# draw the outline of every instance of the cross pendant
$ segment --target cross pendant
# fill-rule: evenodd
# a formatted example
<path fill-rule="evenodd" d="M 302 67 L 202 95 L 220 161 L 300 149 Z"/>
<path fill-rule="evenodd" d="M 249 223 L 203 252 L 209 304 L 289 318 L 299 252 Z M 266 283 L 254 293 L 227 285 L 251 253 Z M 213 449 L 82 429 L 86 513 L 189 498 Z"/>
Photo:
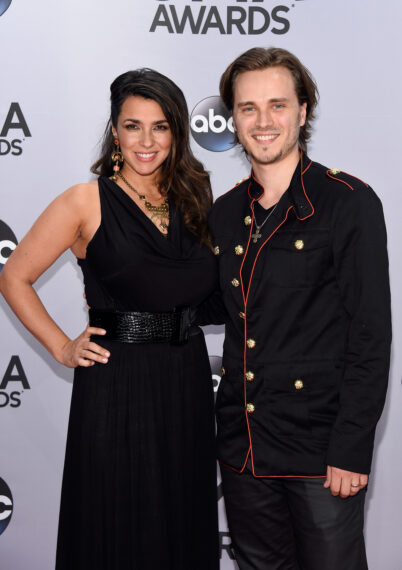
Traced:
<path fill-rule="evenodd" d="M 260 228 L 257 225 L 255 233 L 250 236 L 253 238 L 253 243 L 257 243 L 257 240 L 261 238 L 263 234 L 259 233 Z"/>

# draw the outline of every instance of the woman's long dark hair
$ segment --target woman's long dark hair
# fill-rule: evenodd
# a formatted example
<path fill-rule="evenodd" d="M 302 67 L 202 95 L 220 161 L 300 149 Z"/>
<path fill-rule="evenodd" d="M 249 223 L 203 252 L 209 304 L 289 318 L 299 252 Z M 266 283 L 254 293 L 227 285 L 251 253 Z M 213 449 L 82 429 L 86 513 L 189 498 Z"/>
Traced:
<path fill-rule="evenodd" d="M 212 204 L 212 194 L 209 175 L 205 170 L 203 166 L 194 156 L 190 147 L 188 109 L 183 93 L 174 82 L 165 76 L 153 70 L 146 68 L 126 72 L 115 79 L 111 85 L 111 116 L 106 128 L 103 139 L 100 158 L 91 166 L 91 171 L 98 175 L 112 176 L 114 174 L 111 154 L 115 149 L 112 125 L 117 126 L 117 121 L 123 104 L 128 96 L 138 96 L 156 101 L 160 106 L 168 122 L 172 135 L 172 146 L 168 156 L 162 165 L 159 183 L 159 188 L 162 194 L 169 194 L 173 199 L 176 206 L 182 215 L 186 226 L 203 243 L 210 244 L 207 221 L 207 217 Z"/>

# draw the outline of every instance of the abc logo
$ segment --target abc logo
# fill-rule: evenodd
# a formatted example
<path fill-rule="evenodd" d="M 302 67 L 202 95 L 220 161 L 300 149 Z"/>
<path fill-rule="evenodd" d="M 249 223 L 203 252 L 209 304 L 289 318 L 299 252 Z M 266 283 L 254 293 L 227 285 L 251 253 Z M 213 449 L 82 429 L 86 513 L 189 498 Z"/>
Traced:
<path fill-rule="evenodd" d="M 13 0 L 0 0 L 0 16 L 8 9 L 12 1 Z"/>
<path fill-rule="evenodd" d="M 10 490 L 8 486 L 4 480 L 0 478 L 0 535 L 4 532 L 10 522 L 13 510 L 13 498 Z"/>
<path fill-rule="evenodd" d="M 234 129 L 231 115 L 223 103 L 220 97 L 215 96 L 204 99 L 198 103 L 192 111 L 190 124 L 193 137 L 200 146 L 208 150 L 216 152 L 226 151 L 234 146 Z"/>
<path fill-rule="evenodd" d="M 218 356 L 212 356 L 209 356 L 209 359 L 211 368 L 214 392 L 216 397 L 217 390 L 218 390 L 221 379 L 221 377 L 222 357 Z"/>
<path fill-rule="evenodd" d="M 0 220 L 0 273 L 1 271 L 12 252 L 16 247 L 18 243 L 17 239 L 12 231 L 4 222 Z"/>

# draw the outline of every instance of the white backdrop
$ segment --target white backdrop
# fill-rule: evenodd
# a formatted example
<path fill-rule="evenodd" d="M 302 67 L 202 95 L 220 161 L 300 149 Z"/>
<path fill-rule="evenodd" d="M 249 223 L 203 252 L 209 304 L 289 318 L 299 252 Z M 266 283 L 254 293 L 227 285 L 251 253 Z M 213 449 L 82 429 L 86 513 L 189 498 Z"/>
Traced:
<path fill-rule="evenodd" d="M 321 95 L 316 131 L 308 153 L 314 160 L 353 173 L 371 184 L 382 200 L 388 227 L 394 323 L 394 340 L 389 392 L 386 407 L 377 432 L 375 461 L 367 499 L 366 537 L 370 570 L 401 570 L 402 548 L 400 543 L 402 459 L 399 436 L 402 431 L 401 398 L 402 289 L 400 247 L 402 236 L 398 207 L 401 188 L 400 174 L 402 81 L 400 71 L 402 4 L 389 0 L 282 0 L 214 0 L 40 0 L 0 0 L 0 207 L 0 267 L 37 216 L 56 195 L 73 184 L 90 180 L 89 167 L 97 154 L 97 145 L 106 123 L 110 82 L 120 73 L 138 67 L 152 67 L 174 79 L 186 94 L 190 111 L 203 99 L 218 94 L 218 81 L 223 70 L 239 54 L 252 46 L 281 46 L 295 52 L 310 69 L 318 82 Z M 72 371 L 59 366 L 23 328 L 0 300 L 0 565 L 2 570 L 51 570 L 54 566 L 58 510 L 72 375 Z M 38 281 L 37 288 L 51 314 L 69 335 L 77 335 L 86 324 L 81 278 L 72 253 L 67 253 Z M 248 172 L 248 166 L 237 149 L 220 152 L 206 150 L 193 141 L 194 152 L 211 172 L 215 197 L 227 190 Z M 222 548 L 221 569 L 233 570 L 223 502 L 219 501 Z M 210 356 L 220 356 L 223 334 L 220 328 L 206 328 Z"/>

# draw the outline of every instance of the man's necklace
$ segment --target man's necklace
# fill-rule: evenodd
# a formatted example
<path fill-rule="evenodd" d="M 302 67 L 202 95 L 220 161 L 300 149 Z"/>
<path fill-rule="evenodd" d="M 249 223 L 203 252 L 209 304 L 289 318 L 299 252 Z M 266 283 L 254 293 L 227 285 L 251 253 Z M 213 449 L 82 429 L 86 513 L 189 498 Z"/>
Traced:
<path fill-rule="evenodd" d="M 273 213 L 277 207 L 278 203 L 271 210 L 260 225 L 258 225 L 254 209 L 254 203 L 252 203 L 251 207 L 253 211 L 254 218 L 256 227 L 255 228 L 255 233 L 251 236 L 253 239 L 253 243 L 257 243 L 258 239 L 259 239 L 263 236 L 260 232 L 260 231 L 266 222 Z"/>
<path fill-rule="evenodd" d="M 122 179 L 125 183 L 144 203 L 146 210 L 151 214 L 149 217 L 152 222 L 155 217 L 159 219 L 159 225 L 163 233 L 166 233 L 168 229 L 168 226 L 165 220 L 169 221 L 169 205 L 166 197 L 162 203 L 162 204 L 156 206 L 152 204 L 146 199 L 145 195 L 140 194 L 137 190 L 124 176 L 119 170 L 116 174 Z"/>

